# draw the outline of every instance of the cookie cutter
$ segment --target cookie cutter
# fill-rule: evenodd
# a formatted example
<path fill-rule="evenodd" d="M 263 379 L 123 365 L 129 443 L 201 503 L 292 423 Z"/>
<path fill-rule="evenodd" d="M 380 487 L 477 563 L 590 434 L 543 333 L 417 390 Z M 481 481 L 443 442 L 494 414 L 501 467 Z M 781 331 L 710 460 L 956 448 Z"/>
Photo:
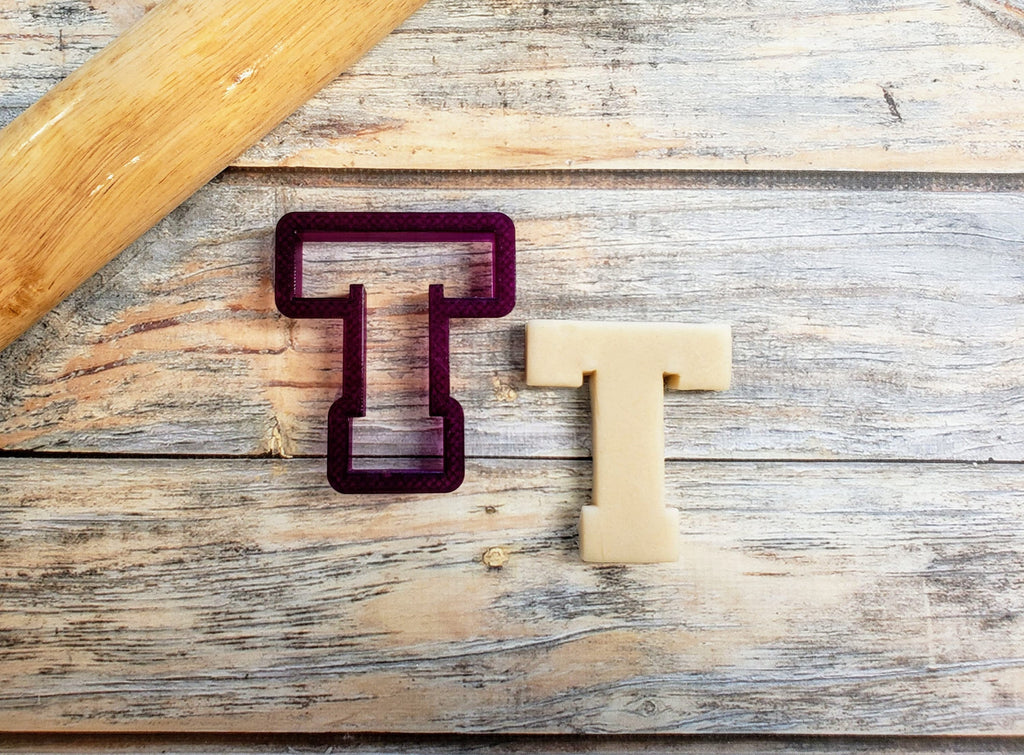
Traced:
<path fill-rule="evenodd" d="M 284 215 L 277 225 L 275 247 L 275 300 L 280 313 L 296 319 L 343 319 L 342 393 L 329 409 L 327 471 L 330 484 L 340 493 L 445 493 L 460 487 L 465 475 L 464 414 L 461 404 L 450 395 L 449 326 L 451 318 L 496 318 L 506 315 L 515 307 L 515 232 L 512 220 L 502 213 L 295 212 Z M 443 284 L 428 285 L 428 352 L 429 416 L 442 418 L 442 468 L 437 470 L 407 469 L 353 469 L 352 420 L 366 414 L 366 296 L 363 284 L 350 284 L 348 296 L 304 297 L 302 291 L 303 242 L 384 242 L 450 243 L 490 241 L 492 250 L 490 297 L 445 297 Z"/>

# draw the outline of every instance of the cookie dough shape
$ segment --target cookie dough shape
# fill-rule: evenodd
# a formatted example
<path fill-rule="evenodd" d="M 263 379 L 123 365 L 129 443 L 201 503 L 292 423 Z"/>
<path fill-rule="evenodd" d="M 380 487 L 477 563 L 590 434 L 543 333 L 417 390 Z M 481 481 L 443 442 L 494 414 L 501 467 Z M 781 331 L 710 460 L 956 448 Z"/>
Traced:
<path fill-rule="evenodd" d="M 589 377 L 592 412 L 593 454 L 593 482 L 592 503 L 582 508 L 580 523 L 580 550 L 583 561 L 609 563 L 649 563 L 678 560 L 679 512 L 664 506 L 664 389 L 721 391 L 729 388 L 731 377 L 731 328 L 723 324 L 685 324 L 538 320 L 526 325 L 526 381 L 531 386 L 578 387 Z"/>

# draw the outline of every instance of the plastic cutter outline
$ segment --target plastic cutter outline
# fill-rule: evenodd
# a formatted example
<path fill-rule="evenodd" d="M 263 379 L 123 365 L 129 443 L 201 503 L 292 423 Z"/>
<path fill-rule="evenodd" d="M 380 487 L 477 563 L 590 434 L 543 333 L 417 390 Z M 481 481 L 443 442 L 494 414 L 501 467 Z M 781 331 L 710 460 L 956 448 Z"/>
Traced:
<path fill-rule="evenodd" d="M 464 413 L 460 403 L 450 396 L 449 325 L 452 318 L 496 318 L 506 315 L 515 307 L 515 227 L 510 218 L 499 212 L 476 212 L 410 213 L 402 212 L 295 212 L 283 215 L 276 228 L 274 285 L 277 309 L 289 318 L 343 319 L 342 394 L 331 406 L 328 417 L 328 478 L 333 488 L 341 493 L 443 493 L 460 487 L 465 474 Z M 303 297 L 302 292 L 302 242 L 434 242 L 489 241 L 492 245 L 490 297 L 445 297 L 443 284 L 431 284 L 428 289 L 429 375 L 429 415 L 443 419 L 443 467 L 439 470 L 397 469 L 354 469 L 352 465 L 352 419 L 366 415 L 366 298 L 363 284 L 350 284 L 348 297 Z"/>

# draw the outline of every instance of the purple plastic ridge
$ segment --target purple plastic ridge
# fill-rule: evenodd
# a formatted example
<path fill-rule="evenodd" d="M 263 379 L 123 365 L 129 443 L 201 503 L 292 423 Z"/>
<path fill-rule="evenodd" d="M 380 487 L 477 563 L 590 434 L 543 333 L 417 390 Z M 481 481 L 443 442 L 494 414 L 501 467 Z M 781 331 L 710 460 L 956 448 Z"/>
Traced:
<path fill-rule="evenodd" d="M 328 411 L 328 478 L 333 488 L 341 493 L 445 493 L 459 488 L 465 476 L 464 409 L 450 394 L 449 323 L 452 318 L 497 318 L 508 314 L 515 306 L 515 232 L 512 220 L 502 213 L 353 213 L 299 212 L 286 214 L 277 224 L 275 256 L 275 295 L 278 311 L 291 318 L 343 319 L 342 393 Z M 443 468 L 439 470 L 397 469 L 352 469 L 352 419 L 366 414 L 366 298 L 363 284 L 350 284 L 348 296 L 307 298 L 302 295 L 302 242 L 400 242 L 431 243 L 485 241 L 492 243 L 491 296 L 485 297 L 445 298 L 443 284 L 428 285 L 429 358 L 429 415 L 443 419 Z"/>

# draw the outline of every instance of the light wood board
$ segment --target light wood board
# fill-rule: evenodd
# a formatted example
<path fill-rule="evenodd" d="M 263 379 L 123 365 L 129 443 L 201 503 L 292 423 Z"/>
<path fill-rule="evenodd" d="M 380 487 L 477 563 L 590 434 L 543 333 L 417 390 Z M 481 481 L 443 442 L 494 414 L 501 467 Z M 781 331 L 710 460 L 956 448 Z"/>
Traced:
<path fill-rule="evenodd" d="M 1024 47 L 1005 6 L 994 0 L 894 0 L 886 3 L 768 0 L 746 3 L 683 3 L 673 0 L 610 3 L 604 0 L 433 0 L 365 59 L 247 153 L 240 164 L 433 169 L 611 167 L 615 168 L 1022 171 L 1020 115 L 1024 110 Z M 10 0 L 0 4 L 0 123 L 6 122 L 106 43 L 151 4 L 151 0 L 37 0 L 29 4 Z"/>
<path fill-rule="evenodd" d="M 587 463 L 548 460 L 472 462 L 466 486 L 448 497 L 339 497 L 324 488 L 322 460 L 98 460 L 8 459 L 0 483 L 1 704 L 7 729 L 527 731 L 568 732 L 1020 732 L 1024 723 L 1024 549 L 1021 466 L 940 464 L 669 463 L 668 498 L 682 509 L 683 558 L 677 565 L 593 567 L 577 560 L 574 523 L 590 482 Z M 480 557 L 490 547 L 505 548 L 510 558 L 502 569 L 486 568 Z"/>
<path fill-rule="evenodd" d="M 735 387 L 726 394 L 669 393 L 666 397 L 666 447 L 672 458 L 789 458 L 1017 460 L 1024 458 L 1024 403 L 1019 394 L 1024 361 L 1019 345 L 1024 329 L 1024 195 L 915 192 L 418 190 L 278 189 L 214 185 L 204 190 L 0 357 L 6 376 L 0 408 L 0 444 L 9 449 L 111 453 L 324 454 L 327 410 L 340 391 L 341 323 L 296 322 L 275 313 L 271 284 L 273 224 L 283 212 L 304 209 L 503 210 L 516 220 L 518 239 L 518 305 L 502 320 L 470 320 L 453 323 L 453 393 L 467 410 L 467 451 L 474 456 L 579 456 L 589 454 L 588 392 L 524 387 L 524 323 L 537 317 L 731 322 L 734 331 Z M 437 452 L 426 418 L 426 282 L 448 282 L 451 292 L 471 292 L 487 279 L 486 252 L 397 247 L 328 250 L 306 283 L 327 294 L 363 282 L 370 294 L 368 361 L 371 411 L 358 429 L 365 453 L 403 456 Z"/>

